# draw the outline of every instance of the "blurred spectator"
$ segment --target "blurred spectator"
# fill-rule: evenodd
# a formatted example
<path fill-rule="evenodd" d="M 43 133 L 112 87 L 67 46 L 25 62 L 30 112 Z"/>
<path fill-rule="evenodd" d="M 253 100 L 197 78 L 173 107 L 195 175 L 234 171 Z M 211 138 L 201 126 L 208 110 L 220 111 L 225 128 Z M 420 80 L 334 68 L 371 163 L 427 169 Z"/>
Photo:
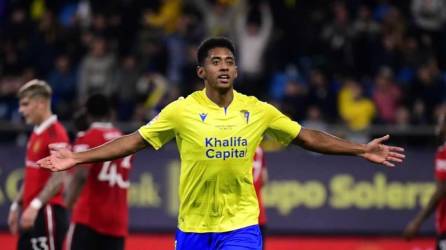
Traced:
<path fill-rule="evenodd" d="M 428 51 L 420 49 L 419 44 L 416 38 L 412 36 L 407 36 L 404 40 L 402 45 L 401 52 L 399 69 L 396 76 L 396 80 L 400 82 L 401 85 L 407 85 L 413 80 L 415 73 L 416 68 L 426 59 L 424 58 L 431 56 L 431 53 Z"/>
<path fill-rule="evenodd" d="M 390 10 L 392 6 L 390 5 L 388 0 L 379 0 L 375 6 L 373 10 L 373 18 L 378 21 L 381 22 L 382 22 L 384 18 L 388 13 Z"/>
<path fill-rule="evenodd" d="M 284 113 L 290 116 L 293 120 L 300 121 L 304 119 L 306 110 L 307 96 L 307 89 L 305 85 L 297 79 L 290 79 L 286 82 L 284 95 L 282 101 L 280 108 Z"/>
<path fill-rule="evenodd" d="M 446 66 L 444 57 L 446 56 L 445 33 L 444 25 L 446 20 L 446 2 L 443 0 L 412 0 L 411 9 L 414 20 L 421 43 L 423 47 L 433 50 L 435 54 L 439 55 L 440 63 L 444 66 Z"/>
<path fill-rule="evenodd" d="M 61 48 L 60 43 L 60 28 L 55 17 L 53 12 L 47 9 L 43 14 L 33 35 L 27 51 L 27 57 L 30 64 L 31 65 L 36 68 L 38 75 L 45 76 L 50 72 L 52 68 L 58 52 Z"/>
<path fill-rule="evenodd" d="M 18 49 L 17 49 L 15 44 L 11 41 L 8 41 L 4 42 L 3 47 L 1 53 L 2 60 L 0 61 L 2 65 L 1 64 L 0 73 L 3 75 L 20 75 L 24 67 L 24 63 L 22 58 L 19 53 Z"/>
<path fill-rule="evenodd" d="M 141 65 L 143 68 L 148 67 L 155 69 L 160 72 L 166 72 L 168 53 L 165 46 L 163 42 L 163 37 L 159 34 L 150 30 L 147 26 L 140 32 L 137 44 L 137 48 L 136 50 L 140 60 Z"/>
<path fill-rule="evenodd" d="M 239 11 L 239 5 L 243 5 L 246 0 L 233 1 L 215 0 L 211 0 L 211 4 L 208 0 L 190 0 L 194 5 L 200 12 L 202 16 L 205 25 L 206 31 L 206 36 L 225 36 L 233 38 L 235 37 L 234 31 L 235 23 L 236 18 Z"/>
<path fill-rule="evenodd" d="M 355 132 L 362 131 L 366 129 L 370 126 L 372 122 L 376 112 L 375 107 L 371 99 L 370 99 L 363 94 L 363 90 L 361 85 L 357 81 L 350 79 L 345 79 L 343 86 L 339 92 L 338 99 L 338 104 L 339 114 L 346 124 L 348 128 Z"/>
<path fill-rule="evenodd" d="M 274 102 L 278 102 L 282 101 L 285 95 L 285 91 L 287 83 L 290 81 L 297 81 L 300 77 L 297 67 L 293 64 L 291 64 L 286 66 L 284 70 L 279 70 L 281 71 L 274 72 L 270 85 L 271 85 L 270 93 L 271 97 Z"/>
<path fill-rule="evenodd" d="M 92 16 L 91 27 L 90 25 L 90 30 L 93 35 L 97 37 L 101 37 L 105 39 L 110 39 L 111 37 L 111 31 L 110 31 L 107 17 L 102 13 L 97 13 Z"/>
<path fill-rule="evenodd" d="M 197 64 L 196 57 L 197 49 L 198 45 L 189 45 L 186 49 L 186 59 L 185 63 L 182 68 L 182 72 L 183 80 L 182 84 L 179 86 L 180 90 L 180 96 L 186 96 L 194 91 L 203 89 L 204 87 L 202 80 L 197 77 L 196 72 Z"/>
<path fill-rule="evenodd" d="M 136 58 L 132 55 L 127 55 L 122 59 L 121 64 L 117 71 L 116 76 L 116 84 L 117 92 L 116 90 L 117 106 L 117 113 L 119 121 L 127 121 L 131 119 L 133 115 L 136 103 L 135 97 L 137 94 L 137 82 L 140 76 L 140 71 L 138 63 Z"/>
<path fill-rule="evenodd" d="M 155 28 L 159 28 L 163 30 L 167 35 L 176 31 L 178 21 L 181 15 L 181 10 L 182 0 L 161 0 L 162 4 L 158 11 L 159 12 L 154 13 L 154 12 L 150 10 L 145 13 L 145 21 L 149 25 Z"/>
<path fill-rule="evenodd" d="M 9 14 L 9 19 L 5 27 L 5 31 L 6 37 L 2 38 L 13 42 L 17 48 L 22 49 L 27 46 L 29 37 L 32 29 L 31 24 L 29 21 L 29 17 L 25 9 L 20 7 L 16 7 L 11 10 Z"/>
<path fill-rule="evenodd" d="M 367 5 L 361 5 L 358 10 L 358 15 L 352 25 L 353 25 L 353 31 L 355 35 L 374 36 L 381 31 L 380 30 L 379 22 L 378 24 L 372 17 L 372 13 L 370 9 Z"/>
<path fill-rule="evenodd" d="M 409 109 L 408 110 L 405 106 L 401 106 L 397 108 L 395 114 L 395 123 L 397 127 L 401 129 L 408 129 L 411 123 L 411 117 Z"/>
<path fill-rule="evenodd" d="M 3 76 L 0 80 L 0 120 L 20 120 L 16 117 L 19 116 L 17 112 L 18 105 L 17 104 L 16 94 L 23 82 L 20 77 L 8 76 Z"/>
<path fill-rule="evenodd" d="M 72 111 L 73 111 L 76 98 L 77 80 L 77 76 L 75 71 L 72 67 L 69 57 L 65 54 L 61 54 L 63 55 L 58 56 L 55 63 L 55 67 L 49 75 L 48 80 L 49 85 L 52 87 L 53 93 L 52 105 L 53 105 L 55 112 L 59 117 L 60 119 L 65 120 L 70 119 Z"/>
<path fill-rule="evenodd" d="M 30 11 L 30 15 L 33 20 L 37 20 L 41 18 L 44 14 L 46 10 L 46 5 L 44 0 L 34 0 L 31 2 Z"/>
<path fill-rule="evenodd" d="M 78 96 L 80 103 L 83 103 L 91 94 L 100 93 L 110 97 L 115 93 L 116 89 L 114 78 L 116 63 L 114 55 L 107 51 L 107 41 L 103 38 L 97 37 L 93 39 L 89 53 L 83 58 L 80 68 L 79 73 Z"/>
<path fill-rule="evenodd" d="M 239 50 L 239 68 L 240 78 L 237 87 L 242 93 L 256 95 L 262 95 L 265 91 L 265 83 L 263 79 L 264 75 L 263 55 L 264 55 L 273 27 L 273 19 L 270 7 L 265 2 L 258 6 L 260 7 L 260 15 L 261 19 L 259 24 L 248 18 L 249 10 L 244 7 L 237 21 L 237 38 Z"/>
<path fill-rule="evenodd" d="M 92 10 L 91 5 L 89 0 L 80 0 L 77 8 L 77 12 L 76 17 L 82 29 L 83 27 L 84 29 L 90 26 L 92 19 Z"/>
<path fill-rule="evenodd" d="M 154 71 L 148 70 L 138 79 L 136 87 L 137 93 L 137 105 L 136 109 L 135 118 L 138 121 L 149 121 L 158 114 L 162 107 L 163 102 L 162 98 L 166 97 L 166 92 L 168 89 L 168 82 L 166 78 L 159 73 Z"/>
<path fill-rule="evenodd" d="M 181 84 L 182 80 L 181 74 L 181 70 L 186 62 L 186 57 L 187 49 L 186 51 L 187 43 L 187 37 L 188 27 L 191 21 L 189 16 L 184 15 L 179 17 L 177 21 L 177 27 L 175 32 L 169 35 L 166 39 L 166 44 L 168 56 L 167 73 L 167 77 L 171 83 L 177 85 Z"/>
<path fill-rule="evenodd" d="M 393 79 L 393 75 L 392 71 L 388 68 L 382 68 L 378 73 L 375 80 L 372 92 L 372 97 L 377 109 L 377 116 L 380 122 L 388 124 L 391 124 L 395 122 L 396 111 L 400 103 L 402 93 L 399 87 L 394 83 Z"/>
<path fill-rule="evenodd" d="M 315 69 L 310 72 L 309 81 L 308 101 L 308 105 L 313 106 L 318 106 L 320 110 L 322 116 L 329 121 L 332 122 L 336 121 L 337 116 L 336 103 L 336 93 L 334 88 L 330 84 L 326 76 L 320 69 Z"/>
<path fill-rule="evenodd" d="M 391 35 L 395 36 L 398 42 L 403 38 L 403 34 L 404 34 L 407 28 L 406 21 L 400 10 L 394 6 L 389 6 L 388 10 L 384 14 L 381 26 L 382 33 L 386 35 Z"/>
<path fill-rule="evenodd" d="M 79 3 L 72 1 L 68 1 L 62 5 L 59 13 L 58 14 L 58 22 L 65 28 L 69 28 L 73 27 L 76 23 L 77 16 L 77 12 L 80 5 Z"/>
<path fill-rule="evenodd" d="M 373 51 L 369 49 L 374 44 L 376 44 L 379 39 L 380 31 L 380 26 L 372 17 L 372 13 L 370 9 L 367 5 L 361 5 L 359 8 L 357 17 L 354 21 L 352 25 L 354 41 L 354 55 L 355 69 L 361 74 L 371 75 L 373 69 L 370 67 L 370 63 Z"/>
<path fill-rule="evenodd" d="M 434 122 L 433 115 L 435 108 L 443 102 L 445 93 L 445 84 L 439 71 L 436 62 L 431 60 L 430 62 L 424 64 L 418 68 L 416 76 L 414 80 L 411 84 L 410 99 L 410 103 L 412 107 L 414 115 L 417 118 L 414 123 L 428 123 L 432 124 Z"/>
<path fill-rule="evenodd" d="M 354 65 L 353 58 L 353 29 L 350 23 L 348 11 L 344 3 L 340 2 L 334 2 L 332 7 L 333 19 L 328 21 L 328 23 L 323 27 L 321 35 L 323 41 L 324 41 L 328 54 L 332 58 L 336 58 L 334 62 L 329 66 L 333 72 L 344 73 L 351 71 Z"/>
<path fill-rule="evenodd" d="M 390 67 L 394 72 L 398 65 L 399 60 L 398 41 L 398 37 L 394 34 L 383 34 L 380 39 L 379 43 L 372 47 L 373 52 L 371 60 L 372 58 L 372 64 L 371 66 L 372 72 L 378 72 L 381 67 Z"/>
<path fill-rule="evenodd" d="M 446 5 L 445 1 L 441 0 L 411 0 L 411 8 L 415 23 L 419 29 L 428 32 L 440 32 L 444 28 L 443 25 L 446 19 Z"/>
<path fill-rule="evenodd" d="M 322 113 L 318 106 L 309 106 L 307 110 L 306 118 L 302 122 L 302 126 L 306 127 L 319 130 L 324 129 L 322 130 L 327 131 L 328 127 L 326 122 L 325 122 L 323 118 Z"/>

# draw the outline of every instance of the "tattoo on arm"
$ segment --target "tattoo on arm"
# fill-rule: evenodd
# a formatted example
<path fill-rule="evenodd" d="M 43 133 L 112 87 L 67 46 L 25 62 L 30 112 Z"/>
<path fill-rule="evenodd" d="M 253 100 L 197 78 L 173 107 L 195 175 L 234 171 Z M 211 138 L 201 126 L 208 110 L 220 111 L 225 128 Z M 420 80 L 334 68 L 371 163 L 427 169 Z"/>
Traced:
<path fill-rule="evenodd" d="M 45 185 L 45 186 L 39 194 L 37 198 L 44 204 L 45 204 L 55 195 L 59 192 L 60 189 L 63 182 L 63 180 L 65 173 L 63 172 L 55 172 L 57 173 L 53 173 L 51 177 L 50 177 Z"/>
<path fill-rule="evenodd" d="M 84 185 L 86 181 L 88 174 L 88 169 L 87 169 L 83 167 L 79 167 L 75 173 L 73 175 L 69 181 L 67 187 L 64 200 L 66 206 L 71 209 L 72 208 Z"/>

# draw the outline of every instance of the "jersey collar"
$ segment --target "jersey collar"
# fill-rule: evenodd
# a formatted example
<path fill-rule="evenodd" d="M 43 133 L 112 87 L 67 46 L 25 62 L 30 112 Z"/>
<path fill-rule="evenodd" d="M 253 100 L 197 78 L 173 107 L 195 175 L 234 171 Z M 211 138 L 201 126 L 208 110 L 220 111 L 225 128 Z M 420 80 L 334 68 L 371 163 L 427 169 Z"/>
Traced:
<path fill-rule="evenodd" d="M 113 127 L 112 123 L 108 122 L 93 122 L 90 127 L 91 128 L 101 128 L 106 129 L 113 128 Z"/>
<path fill-rule="evenodd" d="M 51 115 L 51 116 L 39 125 L 34 127 L 34 132 L 35 134 L 39 135 L 54 123 L 57 121 L 57 116 L 55 115 Z"/>
<path fill-rule="evenodd" d="M 208 106 L 217 109 L 225 109 L 225 108 L 219 106 L 210 99 L 209 98 L 206 94 L 206 89 L 204 88 L 201 92 L 201 94 L 203 98 Z M 230 103 L 226 109 L 226 110 L 228 110 L 232 107 L 236 105 L 235 103 L 238 101 L 238 95 L 239 95 L 237 91 L 235 90 L 233 90 L 233 99 L 231 103 Z"/>

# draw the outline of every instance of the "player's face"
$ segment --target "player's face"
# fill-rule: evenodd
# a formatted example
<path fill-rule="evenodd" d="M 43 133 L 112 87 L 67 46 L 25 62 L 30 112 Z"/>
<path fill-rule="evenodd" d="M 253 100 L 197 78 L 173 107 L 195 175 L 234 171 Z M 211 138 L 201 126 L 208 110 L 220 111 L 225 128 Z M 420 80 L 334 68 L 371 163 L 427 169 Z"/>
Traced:
<path fill-rule="evenodd" d="M 27 124 L 33 125 L 37 125 L 40 123 L 40 119 L 43 107 L 40 105 L 42 101 L 40 98 L 24 97 L 19 100 L 19 111 L 23 116 Z"/>
<path fill-rule="evenodd" d="M 205 60 L 204 65 L 198 68 L 198 74 L 200 78 L 204 79 L 206 86 L 215 89 L 233 89 L 233 83 L 237 76 L 237 68 L 234 56 L 230 50 L 226 48 L 222 47 L 212 48 L 208 53 L 208 56 Z"/>

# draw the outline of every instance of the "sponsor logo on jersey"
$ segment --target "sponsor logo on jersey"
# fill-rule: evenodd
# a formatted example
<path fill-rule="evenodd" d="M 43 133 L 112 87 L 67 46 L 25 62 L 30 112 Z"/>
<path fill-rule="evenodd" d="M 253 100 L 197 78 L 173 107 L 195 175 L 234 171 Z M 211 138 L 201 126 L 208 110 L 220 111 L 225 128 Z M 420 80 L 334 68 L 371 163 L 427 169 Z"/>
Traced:
<path fill-rule="evenodd" d="M 200 113 L 199 115 L 202 122 L 204 122 L 207 117 L 207 113 Z"/>
<path fill-rule="evenodd" d="M 246 138 L 234 136 L 229 138 L 224 139 L 220 139 L 215 137 L 206 137 L 204 141 L 204 145 L 206 149 L 205 154 L 207 158 L 212 159 L 221 159 L 225 160 L 233 158 L 245 158 L 247 154 L 248 142 Z"/>

